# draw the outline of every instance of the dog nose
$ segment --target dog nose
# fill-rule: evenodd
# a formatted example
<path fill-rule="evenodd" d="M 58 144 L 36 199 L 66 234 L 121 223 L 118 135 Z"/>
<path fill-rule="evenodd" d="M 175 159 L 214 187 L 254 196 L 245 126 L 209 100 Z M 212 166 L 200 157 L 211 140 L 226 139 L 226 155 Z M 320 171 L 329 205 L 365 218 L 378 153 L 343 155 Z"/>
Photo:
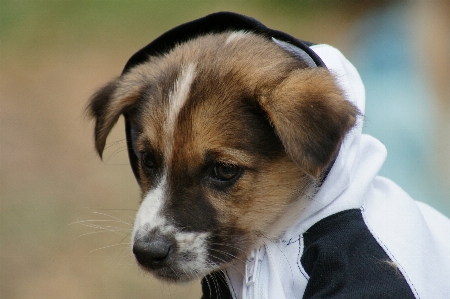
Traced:
<path fill-rule="evenodd" d="M 140 238 L 136 240 L 133 246 L 133 252 L 138 262 L 143 266 L 148 268 L 155 269 L 162 267 L 164 263 L 173 250 L 173 245 L 172 241 L 167 238 L 162 237 L 158 236 L 159 237 L 148 237 Z"/>

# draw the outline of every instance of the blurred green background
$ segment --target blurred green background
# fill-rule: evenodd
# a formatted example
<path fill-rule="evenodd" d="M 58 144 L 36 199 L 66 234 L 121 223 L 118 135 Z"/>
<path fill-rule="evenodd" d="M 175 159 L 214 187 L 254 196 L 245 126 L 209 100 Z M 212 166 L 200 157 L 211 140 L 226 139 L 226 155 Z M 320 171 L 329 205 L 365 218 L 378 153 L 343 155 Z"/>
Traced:
<path fill-rule="evenodd" d="M 199 281 L 179 287 L 158 282 L 138 269 L 130 252 L 129 236 L 139 199 L 139 191 L 127 161 L 122 123 L 116 127 L 109 139 L 103 162 L 95 155 L 92 139 L 92 125 L 83 115 L 86 101 L 97 88 L 120 73 L 127 59 L 136 51 L 164 32 L 181 23 L 221 10 L 233 11 L 255 17 L 271 28 L 278 29 L 305 40 L 334 45 L 355 63 L 366 85 L 367 102 L 365 131 L 383 140 L 390 154 L 382 173 L 397 182 L 416 199 L 427 202 L 445 214 L 450 216 L 450 91 L 449 87 L 450 77 L 450 1 L 443 1 L 200 1 L 77 1 L 0 0 L 0 298 L 199 298 Z"/>

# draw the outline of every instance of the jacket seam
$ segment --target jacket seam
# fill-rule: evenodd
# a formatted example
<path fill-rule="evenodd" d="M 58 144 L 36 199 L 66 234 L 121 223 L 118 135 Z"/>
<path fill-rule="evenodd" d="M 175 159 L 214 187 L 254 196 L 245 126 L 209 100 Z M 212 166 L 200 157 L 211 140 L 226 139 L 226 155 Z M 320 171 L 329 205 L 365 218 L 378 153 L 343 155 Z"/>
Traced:
<path fill-rule="evenodd" d="M 232 282 L 231 284 L 231 280 L 227 271 L 223 271 L 226 277 L 227 283 L 227 284 L 229 288 L 232 293 L 232 297 L 236 299 L 238 298 L 236 294 L 236 290 L 235 292 Z"/>
<path fill-rule="evenodd" d="M 364 223 L 373 237 L 386 253 L 389 257 L 390 259 L 394 261 L 396 265 L 400 270 L 405 280 L 408 284 L 411 290 L 416 298 L 420 299 L 420 297 L 414 285 L 408 276 L 405 270 L 388 248 L 382 241 L 374 231 L 368 223 L 368 222 L 365 216 L 365 210 L 363 206 L 360 208 L 362 217 L 364 221 Z"/>
<path fill-rule="evenodd" d="M 302 234 L 299 238 L 299 253 L 297 263 L 299 270 L 306 279 L 308 282 L 310 278 L 310 277 L 304 268 L 301 262 L 301 257 L 303 256 L 304 250 L 304 238 Z"/>

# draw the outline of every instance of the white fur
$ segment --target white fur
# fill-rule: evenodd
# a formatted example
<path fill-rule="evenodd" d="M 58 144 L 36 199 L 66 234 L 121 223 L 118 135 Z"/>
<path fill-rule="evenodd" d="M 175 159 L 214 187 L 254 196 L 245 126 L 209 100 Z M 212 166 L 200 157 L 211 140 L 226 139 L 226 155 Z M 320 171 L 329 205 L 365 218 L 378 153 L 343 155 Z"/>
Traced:
<path fill-rule="evenodd" d="M 166 176 L 164 176 L 161 181 L 159 185 L 155 188 L 149 191 L 143 200 L 136 215 L 133 229 L 132 238 L 132 244 L 134 242 L 136 235 L 140 235 L 150 231 L 155 228 L 163 228 L 167 227 L 166 219 L 162 217 L 160 213 L 163 206 L 164 200 L 164 195 L 167 182 Z"/>
<path fill-rule="evenodd" d="M 237 32 L 232 32 L 227 39 L 225 43 L 226 44 L 230 44 L 228 43 L 233 42 L 243 38 L 247 35 L 247 32 L 243 31 L 235 31 Z"/>
<path fill-rule="evenodd" d="M 178 229 L 165 218 L 161 213 L 165 199 L 165 193 L 167 186 L 167 176 L 164 175 L 159 185 L 148 192 L 140 206 L 136 216 L 132 236 L 132 246 L 138 236 L 142 236 L 155 229 L 165 235 L 170 234 L 174 235 L 177 245 L 179 254 L 185 254 L 196 258 L 192 258 L 187 261 L 182 261 L 178 266 L 184 273 L 188 274 L 196 275 L 208 270 L 208 264 L 207 239 L 211 233 L 201 232 L 184 232 Z"/>
<path fill-rule="evenodd" d="M 201 233 L 187 232 L 178 232 L 175 234 L 175 238 L 179 247 L 180 253 L 185 253 L 196 257 L 197 258 L 187 261 L 183 261 L 179 266 L 183 271 L 188 273 L 194 270 L 198 273 L 198 272 L 203 271 L 207 268 L 208 264 L 207 259 L 208 253 L 206 249 L 207 245 L 206 241 L 210 234 L 205 232 Z"/>
<path fill-rule="evenodd" d="M 149 191 L 144 198 L 137 213 L 132 234 L 132 243 L 134 243 L 137 237 L 144 235 L 155 229 L 165 235 L 172 234 L 177 242 L 178 253 L 182 255 L 185 254 L 191 257 L 188 261 L 181 262 L 178 266 L 183 272 L 189 275 L 196 275 L 203 271 L 207 271 L 208 265 L 207 238 L 209 237 L 209 233 L 184 232 L 177 228 L 164 217 L 161 212 L 164 206 L 167 187 L 167 174 L 165 174 L 157 187 Z M 175 128 L 178 116 L 188 97 L 191 85 L 196 75 L 194 63 L 183 67 L 169 95 L 169 106 L 167 112 L 167 117 L 164 126 L 164 153 L 167 164 L 170 165 L 170 159 L 172 154 L 173 142 L 175 132 Z"/>
<path fill-rule="evenodd" d="M 190 63 L 187 67 L 183 66 L 178 78 L 177 79 L 174 84 L 173 90 L 169 94 L 169 103 L 170 103 L 168 111 L 166 123 L 164 127 L 165 129 L 165 158 L 169 161 L 172 153 L 173 143 L 173 139 L 175 128 L 176 123 L 178 115 L 185 103 L 188 97 L 191 85 L 194 79 L 196 74 L 195 70 L 196 68 L 195 64 Z"/>
<path fill-rule="evenodd" d="M 157 228 L 163 233 L 170 233 L 176 229 L 161 215 L 161 210 L 164 204 L 165 192 L 167 188 L 167 175 L 165 174 L 157 187 L 149 191 L 143 200 L 137 213 L 133 229 L 132 240 L 134 240 L 137 234 L 143 234 Z M 167 117 L 164 127 L 165 141 L 165 159 L 169 162 L 172 152 L 174 131 L 177 117 L 185 102 L 189 93 L 191 83 L 195 77 L 195 65 L 190 63 L 187 67 L 183 67 L 169 95 L 169 105 Z"/>

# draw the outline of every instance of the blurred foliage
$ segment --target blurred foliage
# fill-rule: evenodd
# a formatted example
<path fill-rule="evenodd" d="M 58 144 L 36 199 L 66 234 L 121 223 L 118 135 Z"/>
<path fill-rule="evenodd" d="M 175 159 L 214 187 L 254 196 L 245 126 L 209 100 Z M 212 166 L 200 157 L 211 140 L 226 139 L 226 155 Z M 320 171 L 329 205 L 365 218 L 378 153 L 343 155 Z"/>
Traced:
<path fill-rule="evenodd" d="M 217 1 L 192 0 L 186 1 L 178 0 L 174 1 L 154 0 L 109 1 L 95 0 L 55 0 L 51 1 L 31 0 L 26 1 L 1 0 L 0 5 L 0 36 L 2 43 L 2 47 L 11 47 L 26 49 L 31 46 L 46 46 L 57 43 L 62 44 L 66 47 L 83 47 L 83 42 L 94 43 L 100 43 L 116 39 L 120 42 L 123 38 L 138 39 L 146 38 L 144 32 L 163 32 L 167 29 L 182 23 L 218 10 L 232 10 L 251 15 L 265 14 L 274 18 L 281 16 L 286 19 L 293 18 L 297 20 L 302 20 L 306 23 L 317 14 L 339 10 L 348 10 L 350 14 L 362 9 L 367 9 L 383 1 L 364 1 L 363 5 L 351 0 L 344 1 L 282 0 Z"/>

